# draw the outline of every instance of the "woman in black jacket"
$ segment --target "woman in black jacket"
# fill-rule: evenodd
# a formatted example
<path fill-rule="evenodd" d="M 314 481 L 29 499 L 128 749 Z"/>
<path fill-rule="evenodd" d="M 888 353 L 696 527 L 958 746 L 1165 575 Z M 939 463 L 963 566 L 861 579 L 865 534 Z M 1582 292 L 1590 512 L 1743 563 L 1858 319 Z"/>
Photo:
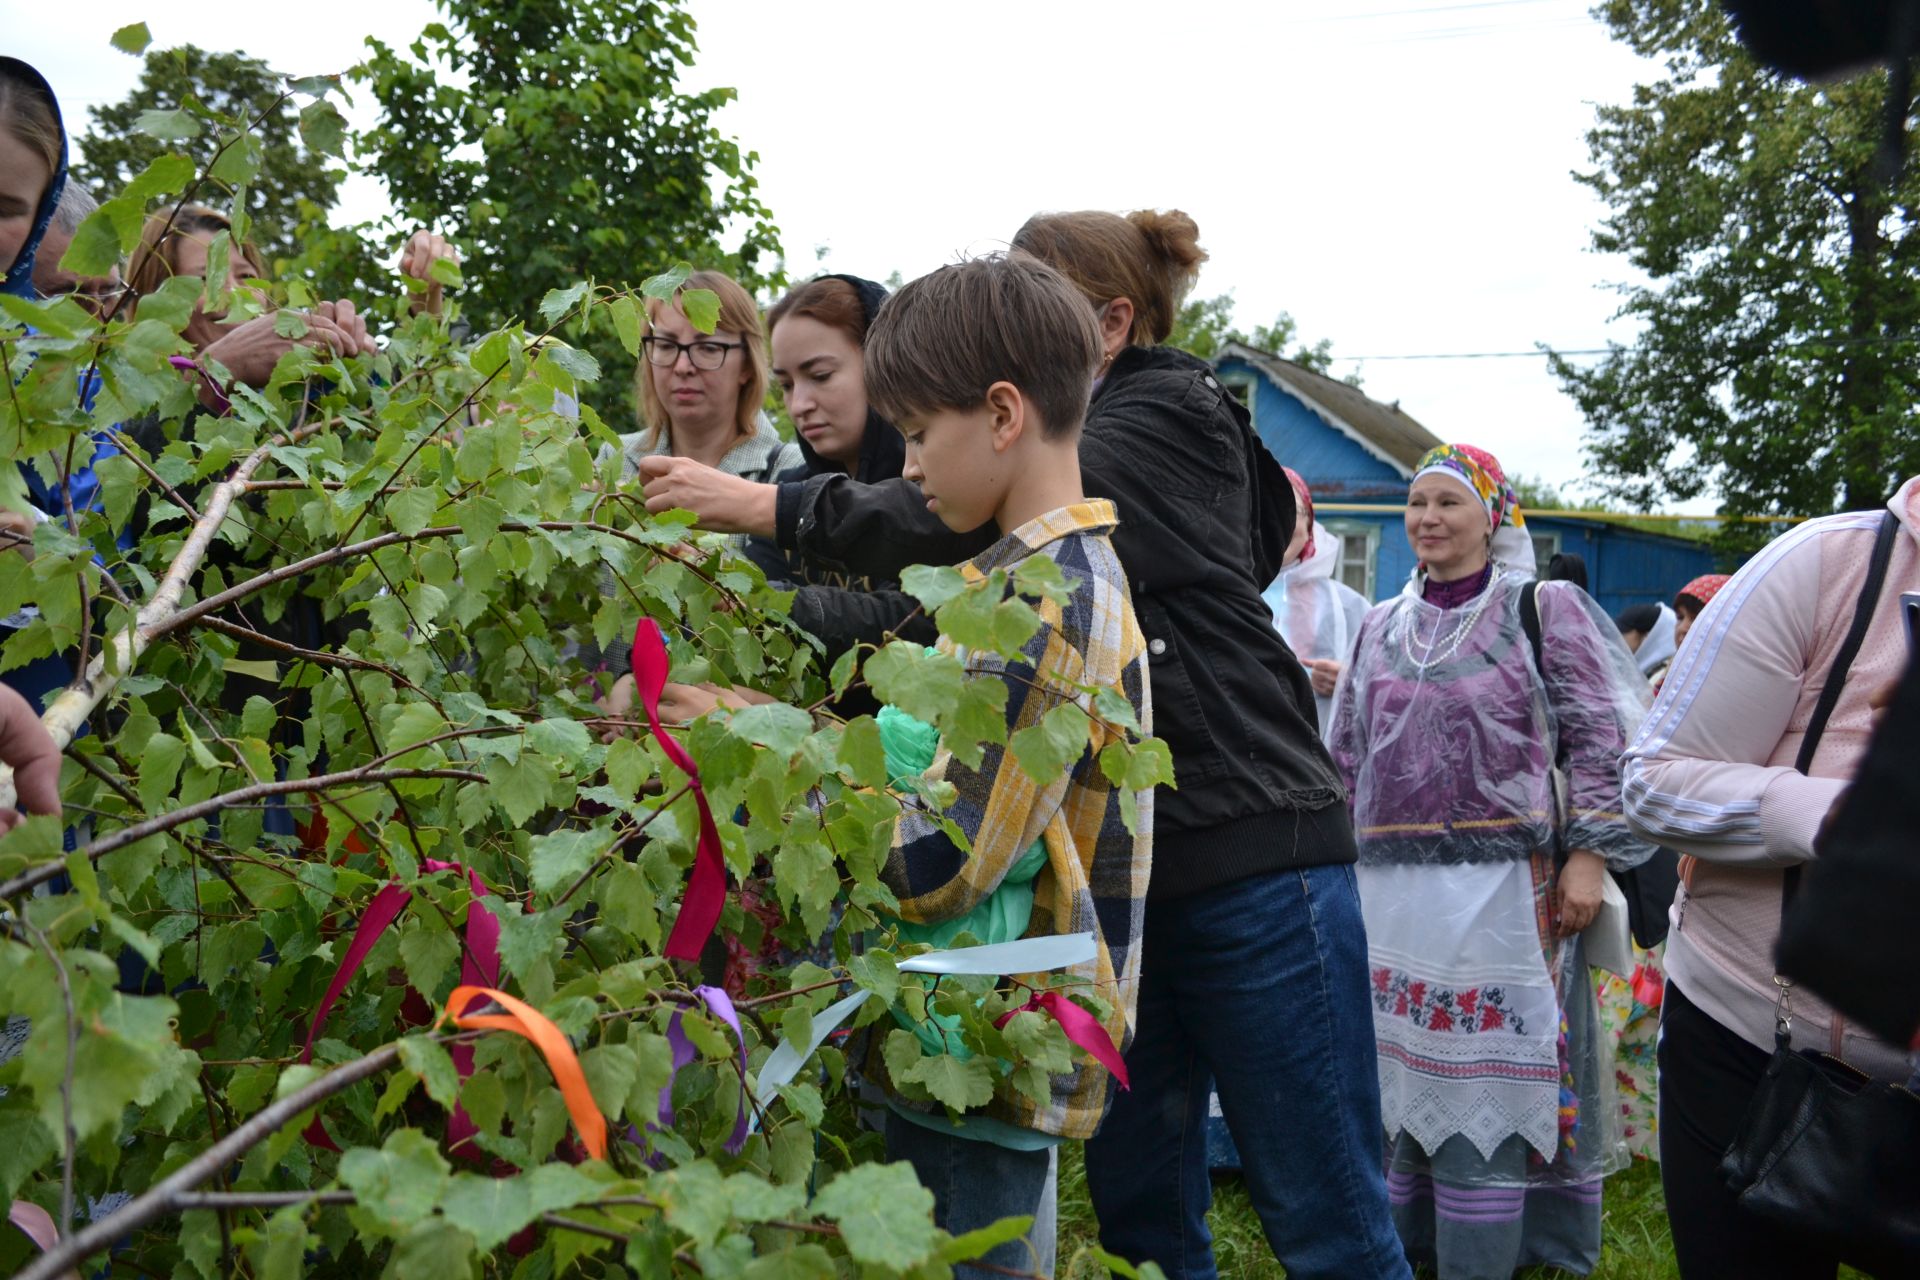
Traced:
<path fill-rule="evenodd" d="M 863 351 L 868 326 L 889 294 L 878 283 L 851 275 L 827 275 L 799 285 L 767 311 L 767 325 L 774 374 L 794 423 L 802 462 L 774 477 L 778 483 L 800 484 L 814 477 L 842 476 L 869 485 L 899 478 L 906 450 L 900 432 L 867 405 Z M 795 621 L 822 642 L 829 663 L 855 644 L 899 629 L 903 637 L 931 642 L 935 634 L 930 622 L 916 616 L 918 602 L 898 591 L 897 575 L 856 573 L 816 563 L 766 537 L 752 537 L 744 550 L 772 582 L 800 588 L 791 612 Z"/>
<path fill-rule="evenodd" d="M 1161 344 L 1204 255 L 1184 213 L 1039 215 L 1013 241 L 1063 272 L 1098 310 L 1108 351 L 1081 440 L 1085 492 L 1119 503 L 1116 543 L 1149 645 L 1154 727 L 1172 751 L 1178 786 L 1155 795 L 1155 857 L 1148 898 L 1138 1032 L 1126 1054 L 1134 1090 L 1119 1095 L 1086 1161 L 1105 1248 L 1131 1259 L 1156 1261 L 1170 1277 L 1212 1277 L 1204 1130 L 1210 1080 L 1245 1160 L 1248 1186 L 1274 1251 L 1290 1276 L 1399 1277 L 1409 1273 L 1388 1213 L 1363 928 L 1351 865 L 1356 855 L 1343 789 L 1317 734 L 1309 679 L 1273 628 L 1259 592 L 1278 573 L 1294 524 L 1292 487 L 1205 361 Z M 812 563 L 856 574 L 896 574 L 910 563 L 956 564 L 991 543 L 992 529 L 955 536 L 927 512 L 916 486 L 904 480 L 866 486 L 839 475 L 774 486 L 740 486 L 679 460 L 657 460 L 645 469 L 650 509 L 691 508 L 708 527 L 766 534 Z"/>

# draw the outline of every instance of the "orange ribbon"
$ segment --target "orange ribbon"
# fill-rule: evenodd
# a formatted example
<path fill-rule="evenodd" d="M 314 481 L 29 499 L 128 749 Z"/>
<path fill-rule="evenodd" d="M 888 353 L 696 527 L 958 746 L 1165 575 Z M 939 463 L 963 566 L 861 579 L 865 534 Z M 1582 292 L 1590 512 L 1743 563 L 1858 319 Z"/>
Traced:
<path fill-rule="evenodd" d="M 565 1035 L 551 1020 L 530 1006 L 505 993 L 489 987 L 462 985 L 450 992 L 445 1016 L 461 1029 L 486 1029 L 507 1031 L 527 1039 L 541 1052 L 563 1097 L 581 1141 L 592 1158 L 604 1158 L 607 1147 L 607 1124 L 593 1099 L 579 1061 Z M 464 1012 L 478 997 L 488 999 L 509 1011 L 504 1014 L 468 1014 Z"/>

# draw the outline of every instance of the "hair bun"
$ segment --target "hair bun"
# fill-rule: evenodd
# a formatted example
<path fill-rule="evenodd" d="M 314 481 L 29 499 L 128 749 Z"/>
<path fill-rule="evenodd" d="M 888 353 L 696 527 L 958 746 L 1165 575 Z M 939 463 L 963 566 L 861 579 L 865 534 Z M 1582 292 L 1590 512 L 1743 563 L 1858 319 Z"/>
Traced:
<path fill-rule="evenodd" d="M 1151 254 L 1163 264 L 1172 302 L 1175 308 L 1180 305 L 1197 282 L 1200 267 L 1209 256 L 1199 244 L 1199 230 L 1194 220 L 1181 209 L 1164 210 L 1138 210 L 1127 215 L 1127 221 L 1140 231 Z"/>

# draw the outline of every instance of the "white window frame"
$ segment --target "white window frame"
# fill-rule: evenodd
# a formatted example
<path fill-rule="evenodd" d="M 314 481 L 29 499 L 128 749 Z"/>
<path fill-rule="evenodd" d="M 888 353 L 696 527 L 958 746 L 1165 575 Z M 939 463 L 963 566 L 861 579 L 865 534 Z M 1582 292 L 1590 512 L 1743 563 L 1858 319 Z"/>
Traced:
<path fill-rule="evenodd" d="M 1363 588 L 1359 588 L 1369 602 L 1375 599 L 1381 531 L 1381 525 L 1369 521 L 1335 518 L 1319 521 L 1328 533 L 1339 540 L 1339 552 L 1332 575 L 1335 580 L 1351 585 L 1345 575 L 1347 564 L 1347 537 L 1355 534 L 1366 538 L 1366 559 Z"/>
<path fill-rule="evenodd" d="M 1250 419 L 1255 415 L 1258 375 L 1251 372 L 1238 371 L 1220 375 L 1221 385 L 1247 408 Z"/>

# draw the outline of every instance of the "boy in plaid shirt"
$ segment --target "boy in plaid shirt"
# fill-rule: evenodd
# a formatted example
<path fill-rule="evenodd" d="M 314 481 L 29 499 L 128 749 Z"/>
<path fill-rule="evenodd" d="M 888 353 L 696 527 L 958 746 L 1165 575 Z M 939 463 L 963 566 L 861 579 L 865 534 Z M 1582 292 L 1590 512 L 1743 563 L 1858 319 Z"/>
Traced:
<path fill-rule="evenodd" d="M 1077 447 L 1102 349 L 1096 318 L 1079 292 L 1037 258 L 1010 254 L 942 268 L 904 287 L 881 309 L 864 352 L 869 399 L 907 438 L 906 478 L 920 484 L 930 510 L 958 532 L 995 524 L 1002 539 L 960 569 L 972 581 L 1036 555 L 1053 559 L 1073 589 L 1066 603 L 1032 602 L 1043 624 L 1015 657 L 963 652 L 969 679 L 1004 681 L 1008 732 L 1028 727 L 1065 700 L 1095 710 L 1083 686 L 1119 691 L 1151 733 L 1146 647 L 1109 534 L 1118 519 L 1112 502 L 1085 498 Z M 1131 1036 L 1151 849 L 1152 792 L 1135 792 L 1136 831 L 1126 830 L 1122 795 L 1099 768 L 1097 754 L 1119 732 L 1092 714 L 1090 747 L 1050 785 L 1035 785 L 1004 746 L 988 746 L 978 767 L 968 767 L 941 748 L 925 777 L 951 784 L 958 796 L 946 813 L 972 844 L 964 851 L 922 812 L 903 813 L 882 875 L 909 921 L 930 924 L 965 916 L 1005 888 L 1038 841 L 1046 855 L 1031 881 L 1032 907 L 1023 936 L 1092 932 L 1098 954 L 1069 971 L 1112 1009 L 1105 1030 L 1123 1052 Z M 895 1099 L 886 1127 L 890 1154 L 909 1160 L 936 1198 L 939 1224 L 957 1235 L 1014 1214 L 1036 1216 L 1028 1237 L 987 1254 L 987 1263 L 1052 1273 L 1055 1144 L 1092 1135 L 1105 1114 L 1112 1082 L 1106 1068 L 1090 1060 L 1052 1079 L 1050 1099 L 1039 1106 L 1001 1079 L 989 1104 L 955 1122 Z"/>

